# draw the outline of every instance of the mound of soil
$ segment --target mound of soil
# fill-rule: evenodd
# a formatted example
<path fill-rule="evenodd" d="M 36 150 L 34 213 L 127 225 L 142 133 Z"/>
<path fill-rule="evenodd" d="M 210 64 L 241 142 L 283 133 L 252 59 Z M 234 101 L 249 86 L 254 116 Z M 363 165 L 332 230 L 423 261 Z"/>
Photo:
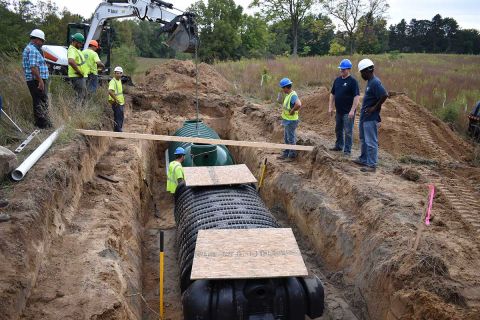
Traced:
<path fill-rule="evenodd" d="M 147 71 L 145 78 L 141 81 L 136 89 L 131 92 L 135 108 L 145 109 L 149 110 L 166 111 L 173 114 L 194 117 L 196 110 L 196 99 L 197 95 L 196 90 L 196 69 L 195 64 L 191 61 L 170 60 L 170 61 L 160 65 L 155 66 L 152 70 Z M 232 84 L 216 71 L 212 66 L 202 63 L 198 65 L 198 105 L 201 113 L 215 117 L 219 117 L 225 115 L 229 107 L 243 104 L 243 99 L 239 96 L 234 96 L 230 94 L 233 90 Z"/>
<path fill-rule="evenodd" d="M 181 90 L 195 92 L 196 76 L 196 71 L 195 64 L 191 61 L 170 60 L 169 62 L 155 66 L 152 70 L 147 71 L 145 78 L 142 82 L 147 88 L 153 91 L 172 91 Z M 210 92 L 219 94 L 232 91 L 232 85 L 219 73 L 211 66 L 202 62 L 198 66 L 198 80 L 200 85 L 199 92 Z"/>
<path fill-rule="evenodd" d="M 467 143 L 454 131 L 425 108 L 417 104 L 405 95 L 395 95 L 387 100 L 382 108 L 382 122 L 379 134 L 379 140 L 380 148 L 398 158 L 412 155 L 446 162 L 457 161 L 470 161 L 473 156 L 473 147 Z M 302 119 L 310 128 L 323 135 L 334 137 L 335 119 L 328 114 L 329 91 L 325 88 L 320 88 L 312 92 L 308 93 L 301 97 L 305 107 L 302 111 Z M 354 136 L 358 137 L 358 124 L 359 118 L 357 113 Z"/>

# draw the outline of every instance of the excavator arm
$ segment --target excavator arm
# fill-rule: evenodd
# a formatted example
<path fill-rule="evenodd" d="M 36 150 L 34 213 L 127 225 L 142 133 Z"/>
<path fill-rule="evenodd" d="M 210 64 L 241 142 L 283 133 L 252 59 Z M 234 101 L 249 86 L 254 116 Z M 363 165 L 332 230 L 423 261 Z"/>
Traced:
<path fill-rule="evenodd" d="M 194 52 L 198 39 L 194 15 L 190 13 L 179 12 L 179 14 L 173 13 L 174 9 L 173 4 L 158 0 L 110 0 L 101 2 L 94 13 L 88 34 L 86 38 L 85 47 L 86 49 L 91 39 L 99 39 L 102 28 L 108 20 L 123 18 L 134 17 L 143 20 L 153 21 L 162 24 L 160 31 L 168 34 L 167 45 L 178 51 L 187 52 Z"/>

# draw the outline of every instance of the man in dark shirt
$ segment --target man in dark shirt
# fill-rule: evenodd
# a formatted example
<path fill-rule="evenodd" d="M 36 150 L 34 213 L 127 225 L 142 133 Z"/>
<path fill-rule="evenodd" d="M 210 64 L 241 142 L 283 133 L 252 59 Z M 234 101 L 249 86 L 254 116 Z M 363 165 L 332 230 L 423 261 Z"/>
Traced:
<path fill-rule="evenodd" d="M 335 129 L 336 135 L 336 142 L 334 147 L 329 150 L 335 151 L 344 151 L 345 156 L 350 156 L 353 139 L 353 135 L 354 119 L 360 96 L 359 91 L 359 86 L 357 80 L 351 76 L 352 63 L 347 59 L 343 59 L 338 67 L 340 70 L 340 76 L 336 78 L 332 86 L 329 102 L 329 112 L 331 116 L 333 112 L 333 102 L 335 102 L 336 116 L 336 125 Z"/>
<path fill-rule="evenodd" d="M 359 62 L 358 67 L 362 77 L 367 83 L 361 111 L 359 127 L 359 134 L 361 145 L 361 156 L 356 160 L 354 162 L 364 167 L 360 171 L 367 172 L 375 172 L 378 160 L 378 128 L 377 126 L 380 121 L 380 113 L 382 105 L 388 97 L 388 94 L 381 82 L 374 74 L 374 63 L 369 59 L 364 59 Z"/>

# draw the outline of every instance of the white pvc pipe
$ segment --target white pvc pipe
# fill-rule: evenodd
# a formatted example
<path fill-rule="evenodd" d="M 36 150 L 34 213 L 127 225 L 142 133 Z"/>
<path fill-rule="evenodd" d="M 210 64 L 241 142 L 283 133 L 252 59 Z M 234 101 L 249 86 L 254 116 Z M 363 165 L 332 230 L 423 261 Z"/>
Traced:
<path fill-rule="evenodd" d="M 65 127 L 62 126 L 49 136 L 27 159 L 26 158 L 20 166 L 11 173 L 12 180 L 18 181 L 22 180 L 26 174 L 32 167 L 52 145 L 54 141 L 58 138 L 59 134 Z"/>

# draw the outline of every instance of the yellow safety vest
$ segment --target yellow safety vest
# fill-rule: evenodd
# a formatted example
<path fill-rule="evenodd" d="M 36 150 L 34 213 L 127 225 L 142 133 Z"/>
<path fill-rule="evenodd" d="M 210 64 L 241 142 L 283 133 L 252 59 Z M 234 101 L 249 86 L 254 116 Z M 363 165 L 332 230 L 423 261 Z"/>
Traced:
<path fill-rule="evenodd" d="M 71 58 L 75 60 L 75 62 L 82 73 L 83 77 L 87 77 L 89 68 L 86 64 L 86 61 L 82 51 L 78 50 L 77 48 L 72 45 L 70 45 L 67 52 L 67 58 L 69 59 Z M 80 77 L 70 65 L 68 65 L 68 77 L 72 78 L 79 77 Z"/>
<path fill-rule="evenodd" d="M 282 118 L 285 120 L 298 120 L 299 118 L 298 111 L 295 111 L 293 115 L 290 115 L 291 105 L 291 100 L 293 96 L 297 96 L 296 92 L 294 91 L 291 92 L 291 93 L 286 96 L 283 103 Z"/>
<path fill-rule="evenodd" d="M 174 193 L 175 193 L 178 183 L 178 179 L 184 179 L 184 173 L 183 168 L 180 162 L 176 161 L 172 161 L 169 165 L 167 180 L 167 192 Z"/>
<path fill-rule="evenodd" d="M 114 78 L 112 78 L 109 83 L 109 88 L 107 89 L 114 91 L 118 101 L 119 101 L 120 105 L 124 105 L 125 103 L 125 99 L 123 93 L 123 86 L 121 80 L 117 80 Z M 110 103 L 114 101 L 114 100 L 109 94 L 108 96 L 108 100 Z"/>

